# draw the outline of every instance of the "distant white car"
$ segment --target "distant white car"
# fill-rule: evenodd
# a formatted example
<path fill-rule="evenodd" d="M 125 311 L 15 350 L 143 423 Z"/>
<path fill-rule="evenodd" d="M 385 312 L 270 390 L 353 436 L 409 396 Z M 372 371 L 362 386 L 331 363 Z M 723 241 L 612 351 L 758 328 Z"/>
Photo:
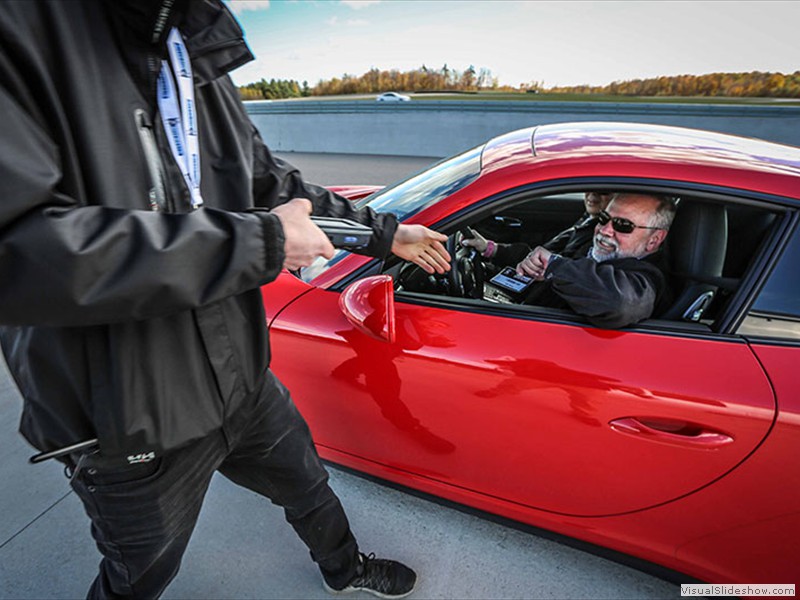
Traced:
<path fill-rule="evenodd" d="M 408 96 L 394 92 L 386 92 L 381 94 L 376 97 L 376 101 L 381 102 L 394 102 L 409 101 L 412 99 Z"/>

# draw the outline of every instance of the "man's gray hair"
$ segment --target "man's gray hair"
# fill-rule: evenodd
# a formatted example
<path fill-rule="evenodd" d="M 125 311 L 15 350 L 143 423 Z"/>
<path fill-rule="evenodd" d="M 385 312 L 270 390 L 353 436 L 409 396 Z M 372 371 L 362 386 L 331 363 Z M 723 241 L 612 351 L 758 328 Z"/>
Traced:
<path fill-rule="evenodd" d="M 621 192 L 614 195 L 613 200 L 626 197 L 650 197 L 658 202 L 655 212 L 650 219 L 648 226 L 666 230 L 669 230 L 675 215 L 677 208 L 677 198 L 667 195 L 661 194 L 630 192 Z"/>

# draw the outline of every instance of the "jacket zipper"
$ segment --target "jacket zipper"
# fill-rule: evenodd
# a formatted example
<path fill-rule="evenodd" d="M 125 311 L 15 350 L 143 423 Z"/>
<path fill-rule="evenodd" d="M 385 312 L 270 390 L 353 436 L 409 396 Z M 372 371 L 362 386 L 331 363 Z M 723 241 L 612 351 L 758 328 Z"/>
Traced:
<path fill-rule="evenodd" d="M 149 202 L 151 210 L 156 211 L 168 209 L 165 183 L 166 179 L 164 167 L 156 142 L 151 120 L 146 112 L 141 109 L 135 109 L 134 116 L 139 136 L 143 149 L 152 185 L 149 191 Z"/>

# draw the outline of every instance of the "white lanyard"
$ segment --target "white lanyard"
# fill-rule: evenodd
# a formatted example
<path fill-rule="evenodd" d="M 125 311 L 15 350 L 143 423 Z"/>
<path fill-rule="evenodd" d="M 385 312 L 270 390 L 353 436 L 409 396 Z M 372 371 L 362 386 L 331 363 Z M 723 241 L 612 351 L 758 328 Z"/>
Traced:
<path fill-rule="evenodd" d="M 167 134 L 172 152 L 190 191 L 192 207 L 196 209 L 203 204 L 200 189 L 200 158 L 192 72 L 188 54 L 181 36 L 176 28 L 172 28 L 167 41 L 170 60 L 177 83 L 177 95 L 170 67 L 166 61 L 162 61 L 162 66 L 158 79 L 157 90 L 158 104 L 164 128 Z"/>

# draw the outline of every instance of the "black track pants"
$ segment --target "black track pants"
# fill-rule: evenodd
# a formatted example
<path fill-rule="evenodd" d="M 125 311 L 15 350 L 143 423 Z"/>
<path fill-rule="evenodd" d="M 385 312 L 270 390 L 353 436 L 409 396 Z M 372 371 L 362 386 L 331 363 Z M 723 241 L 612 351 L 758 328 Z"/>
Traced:
<path fill-rule="evenodd" d="M 340 588 L 355 574 L 357 546 L 340 502 L 328 485 L 328 476 L 314 448 L 307 425 L 295 407 L 286 388 L 268 371 L 262 388 L 225 425 L 224 429 L 145 464 L 113 468 L 96 456 L 86 457 L 72 484 L 92 522 L 92 534 L 103 557 L 99 574 L 89 591 L 88 598 L 157 598 L 175 576 L 193 530 L 212 475 L 218 471 L 237 484 L 259 493 L 284 508 L 286 518 L 307 546 L 329 584 Z"/>

